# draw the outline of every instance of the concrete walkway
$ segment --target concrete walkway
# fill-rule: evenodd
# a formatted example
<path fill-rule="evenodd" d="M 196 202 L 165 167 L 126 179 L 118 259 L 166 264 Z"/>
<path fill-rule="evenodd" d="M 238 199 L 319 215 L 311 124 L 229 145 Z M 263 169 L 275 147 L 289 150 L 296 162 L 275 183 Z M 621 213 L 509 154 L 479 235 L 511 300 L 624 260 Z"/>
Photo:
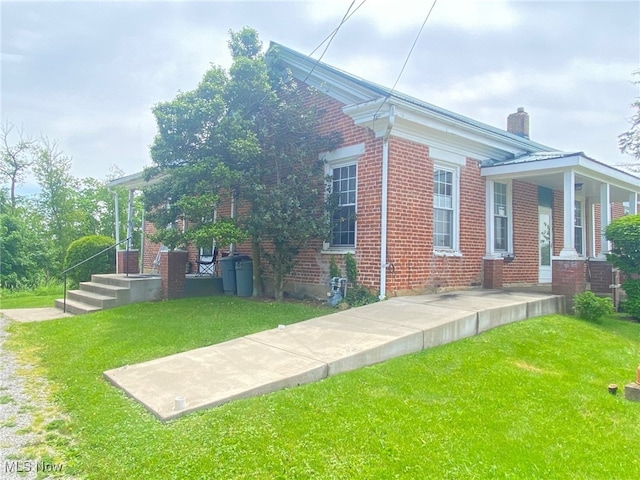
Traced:
<path fill-rule="evenodd" d="M 46 307 L 44 308 L 21 308 L 0 310 L 0 315 L 9 320 L 20 322 L 22 323 L 44 321 L 73 316 L 72 314 L 63 312 L 63 310 L 52 307 Z"/>
<path fill-rule="evenodd" d="M 331 314 L 291 325 L 257 333 L 222 343 L 104 372 L 106 378 L 142 404 L 162 421 L 173 419 L 192 411 L 217 406 L 233 400 L 259 395 L 320 380 L 327 377 L 399 356 L 478 334 L 494 327 L 537 316 L 563 312 L 564 298 L 560 296 L 487 290 L 468 290 L 435 295 L 400 297 L 378 303 Z"/>

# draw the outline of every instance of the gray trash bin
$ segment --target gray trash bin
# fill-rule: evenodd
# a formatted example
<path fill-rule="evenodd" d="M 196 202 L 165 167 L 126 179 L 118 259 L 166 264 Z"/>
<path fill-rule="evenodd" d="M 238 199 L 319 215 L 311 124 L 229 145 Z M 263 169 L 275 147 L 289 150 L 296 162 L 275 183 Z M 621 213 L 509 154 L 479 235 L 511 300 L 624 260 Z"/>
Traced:
<path fill-rule="evenodd" d="M 222 275 L 224 293 L 227 295 L 235 295 L 237 292 L 236 269 L 236 263 L 250 259 L 250 257 L 243 255 L 230 255 L 232 256 L 222 257 L 218 261 Z"/>
<path fill-rule="evenodd" d="M 248 257 L 243 258 L 245 259 L 235 262 L 235 268 L 237 291 L 237 295 L 243 297 L 248 297 L 253 295 L 253 261 Z"/>
<path fill-rule="evenodd" d="M 226 256 L 228 257 L 223 257 L 218 260 L 218 263 L 220 267 L 223 285 L 223 290 L 226 295 L 236 295 L 236 283 L 235 264 L 233 256 Z"/>

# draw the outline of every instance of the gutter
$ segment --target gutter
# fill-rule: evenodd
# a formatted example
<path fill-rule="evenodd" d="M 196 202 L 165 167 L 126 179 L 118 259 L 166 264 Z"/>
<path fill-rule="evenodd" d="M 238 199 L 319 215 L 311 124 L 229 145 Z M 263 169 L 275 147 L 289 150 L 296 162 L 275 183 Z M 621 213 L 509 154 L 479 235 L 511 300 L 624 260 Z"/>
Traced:
<path fill-rule="evenodd" d="M 390 105 L 387 128 L 383 137 L 382 164 L 382 181 L 381 204 L 381 239 L 380 262 L 380 290 L 379 299 L 382 300 L 386 298 L 386 270 L 388 266 L 387 259 L 387 228 L 388 206 L 387 196 L 388 192 L 388 178 L 389 156 L 389 138 L 395 122 L 395 105 Z"/>

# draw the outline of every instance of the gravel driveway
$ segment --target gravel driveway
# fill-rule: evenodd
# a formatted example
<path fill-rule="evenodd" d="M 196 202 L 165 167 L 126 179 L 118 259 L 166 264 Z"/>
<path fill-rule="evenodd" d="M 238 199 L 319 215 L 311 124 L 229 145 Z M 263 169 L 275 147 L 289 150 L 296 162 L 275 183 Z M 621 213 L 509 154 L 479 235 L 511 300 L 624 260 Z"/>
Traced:
<path fill-rule="evenodd" d="M 34 411 L 48 411 L 48 404 L 44 398 L 35 398 L 27 393 L 26 379 L 17 373 L 19 366 L 11 353 L 3 347 L 8 336 L 7 329 L 9 321 L 0 314 L 0 478 L 4 480 L 16 480 L 35 479 L 38 473 L 54 467 L 50 464 L 38 463 L 36 458 L 27 458 L 21 452 L 23 448 L 31 444 L 40 442 L 39 436 L 32 433 L 26 433 L 22 431 L 32 424 Z M 38 384 L 37 388 L 29 388 L 30 392 L 34 390 L 40 392 L 46 393 L 46 384 L 43 378 Z M 20 366 L 23 370 L 29 366 Z"/>

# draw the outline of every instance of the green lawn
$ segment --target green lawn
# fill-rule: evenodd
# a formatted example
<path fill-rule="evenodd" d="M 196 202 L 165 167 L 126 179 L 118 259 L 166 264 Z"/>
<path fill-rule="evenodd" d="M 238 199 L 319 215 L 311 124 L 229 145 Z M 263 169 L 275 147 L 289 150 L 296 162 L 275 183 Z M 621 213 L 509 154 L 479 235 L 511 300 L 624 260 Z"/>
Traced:
<path fill-rule="evenodd" d="M 66 473 L 94 479 L 251 478 L 456 478 L 571 479 L 634 478 L 640 466 L 640 405 L 607 393 L 609 382 L 622 386 L 635 378 L 635 370 L 640 362 L 640 324 L 611 318 L 598 325 L 563 316 L 547 316 L 489 331 L 482 335 L 299 387 L 191 414 L 165 425 L 102 378 L 104 370 L 225 340 L 245 334 L 327 313 L 326 309 L 300 304 L 277 304 L 226 297 L 217 297 L 135 305 L 67 319 L 11 326 L 10 347 L 40 361 L 56 391 L 53 398 L 71 417 L 50 427 L 65 457 Z"/>
<path fill-rule="evenodd" d="M 0 289 L 0 309 L 32 308 L 49 307 L 53 307 L 56 299 L 63 298 L 63 288 L 62 284 L 54 284 L 52 285 L 40 287 L 35 290 L 26 290 L 12 291 L 4 289 Z"/>

